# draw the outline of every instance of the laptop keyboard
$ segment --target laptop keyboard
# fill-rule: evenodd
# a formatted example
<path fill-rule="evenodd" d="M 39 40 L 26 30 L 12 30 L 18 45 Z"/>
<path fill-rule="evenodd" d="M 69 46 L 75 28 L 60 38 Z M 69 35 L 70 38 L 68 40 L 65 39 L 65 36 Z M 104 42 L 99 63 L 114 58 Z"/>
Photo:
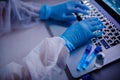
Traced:
<path fill-rule="evenodd" d="M 109 49 L 109 48 L 114 46 L 120 43 L 120 31 L 109 19 L 108 20 L 106 16 L 101 13 L 103 12 L 101 12 L 92 4 L 85 0 L 82 2 L 90 8 L 90 10 L 89 15 L 86 15 L 78 14 L 81 18 L 83 20 L 87 18 L 94 17 L 96 17 L 100 19 L 103 23 L 105 27 L 104 27 L 103 31 L 103 35 L 102 36 L 97 38 L 98 39 L 93 38 L 95 39 L 92 39 L 92 42 L 96 45 L 103 46 L 106 48 L 104 49 Z"/>

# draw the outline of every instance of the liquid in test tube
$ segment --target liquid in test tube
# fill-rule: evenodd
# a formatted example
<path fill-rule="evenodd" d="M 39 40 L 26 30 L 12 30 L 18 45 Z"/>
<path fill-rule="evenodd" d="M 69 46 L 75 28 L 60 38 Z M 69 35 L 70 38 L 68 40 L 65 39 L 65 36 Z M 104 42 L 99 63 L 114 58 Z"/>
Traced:
<path fill-rule="evenodd" d="M 79 63 L 77 67 L 77 70 L 80 71 L 82 70 L 82 66 L 84 63 L 92 48 L 92 46 L 90 45 L 88 45 L 87 48 L 86 48 L 84 53 L 83 54 L 82 58 Z"/>
<path fill-rule="evenodd" d="M 84 69 L 85 69 L 89 66 L 90 62 L 91 64 L 93 60 L 96 56 L 102 49 L 100 46 L 97 46 L 91 54 L 90 56 L 85 62 L 82 67 Z"/>

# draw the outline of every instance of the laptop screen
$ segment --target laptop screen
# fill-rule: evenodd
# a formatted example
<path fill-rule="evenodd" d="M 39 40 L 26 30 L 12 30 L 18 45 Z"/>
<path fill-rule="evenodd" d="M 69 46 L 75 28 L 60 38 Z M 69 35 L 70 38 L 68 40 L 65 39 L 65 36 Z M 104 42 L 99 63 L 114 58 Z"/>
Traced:
<path fill-rule="evenodd" d="M 119 16 L 120 14 L 120 0 L 103 0 L 103 2 L 113 9 Z"/>
<path fill-rule="evenodd" d="M 120 0 L 95 0 L 98 4 L 108 12 L 120 25 Z"/>

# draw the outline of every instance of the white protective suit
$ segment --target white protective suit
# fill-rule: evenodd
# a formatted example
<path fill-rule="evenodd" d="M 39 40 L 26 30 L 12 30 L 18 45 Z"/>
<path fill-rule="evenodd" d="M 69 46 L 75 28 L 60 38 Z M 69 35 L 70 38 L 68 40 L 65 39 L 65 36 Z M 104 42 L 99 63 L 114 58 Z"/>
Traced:
<path fill-rule="evenodd" d="M 23 63 L 21 64 L 17 64 L 16 62 L 12 62 L 2 69 L 0 71 L 0 80 L 8 79 L 8 80 L 12 79 L 12 80 L 16 79 L 17 80 L 27 80 L 25 79 L 30 80 L 61 80 L 59 76 L 60 76 L 60 74 L 64 69 L 66 65 L 66 61 L 69 55 L 69 50 L 66 48 L 65 43 L 63 39 L 59 37 L 56 37 L 52 38 L 47 38 L 44 40 L 36 47 L 24 58 L 23 59 Z"/>
<path fill-rule="evenodd" d="M 47 38 L 44 40 L 28 54 L 25 58 L 21 59 L 23 63 L 19 64 L 15 62 L 12 62 L 5 66 L 4 68 L 0 69 L 0 80 L 36 80 L 56 80 L 60 79 L 61 80 L 59 76 L 64 69 L 66 64 L 66 61 L 69 55 L 69 50 L 66 48 L 65 43 L 63 39 L 59 37 L 56 37 L 52 38 Z M 33 23 L 33 20 L 38 20 L 39 22 L 39 14 L 37 11 L 39 11 L 40 7 L 40 5 L 38 4 L 34 6 L 34 4 L 30 3 L 24 3 L 18 0 L 8 0 L 8 2 L 7 3 L 3 1 L 0 2 L 0 34 L 2 33 L 12 31 L 10 30 L 18 28 L 20 27 L 13 26 L 15 27 L 11 26 L 11 24 L 17 23 L 17 26 L 20 22 L 20 26 L 22 24 L 31 23 L 31 20 Z M 21 28 L 25 26 L 21 26 L 20 29 Z M 35 11 L 33 11 L 34 9 Z M 12 14 L 12 18 L 11 16 Z M 30 5 L 31 4 L 33 5 Z M 4 14 L 5 13 L 7 14 Z"/>
<path fill-rule="evenodd" d="M 4 1 L 0 1 L 0 35 L 4 34 L 5 33 L 9 32 L 15 29 L 22 29 L 27 27 L 24 25 L 31 24 L 34 22 L 39 21 L 39 17 L 40 3 L 30 2 L 24 2 L 20 0 L 2 0 Z M 21 26 L 18 26 L 19 25 Z"/>

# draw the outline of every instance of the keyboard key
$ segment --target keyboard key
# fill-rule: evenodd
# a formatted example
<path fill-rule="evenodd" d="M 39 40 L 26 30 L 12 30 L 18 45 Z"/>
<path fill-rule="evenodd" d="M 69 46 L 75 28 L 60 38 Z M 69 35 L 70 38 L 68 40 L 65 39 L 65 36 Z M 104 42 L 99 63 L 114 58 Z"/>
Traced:
<path fill-rule="evenodd" d="M 115 32 L 115 29 L 111 29 L 112 32 Z"/>
<path fill-rule="evenodd" d="M 111 37 L 112 40 L 115 40 L 117 38 L 115 37 Z"/>
<path fill-rule="evenodd" d="M 115 30 L 120 31 L 118 28 Z"/>
<path fill-rule="evenodd" d="M 94 45 L 99 46 L 100 46 L 102 45 L 98 42 Z"/>
<path fill-rule="evenodd" d="M 116 40 L 115 39 L 114 43 L 119 44 L 120 42 L 120 41 Z"/>
<path fill-rule="evenodd" d="M 110 47 L 117 45 L 117 43 L 113 43 L 109 45 L 112 46 Z"/>
<path fill-rule="evenodd" d="M 97 14 L 97 16 L 100 16 L 100 14 Z"/>
<path fill-rule="evenodd" d="M 108 33 L 109 36 L 112 36 L 112 33 Z"/>
<path fill-rule="evenodd" d="M 102 36 L 99 36 L 98 39 L 102 39 Z"/>
<path fill-rule="evenodd" d="M 87 6 L 90 6 L 90 3 L 86 3 Z"/>
<path fill-rule="evenodd" d="M 110 29 L 113 27 L 111 26 L 107 27 Z"/>
<path fill-rule="evenodd" d="M 110 38 L 108 36 L 104 36 L 105 40 L 106 39 Z"/>
<path fill-rule="evenodd" d="M 98 12 L 96 11 L 93 13 L 98 14 Z"/>
<path fill-rule="evenodd" d="M 93 5 L 89 5 L 89 6 L 92 10 L 94 7 Z"/>
<path fill-rule="evenodd" d="M 102 40 L 99 41 L 103 44 L 102 45 L 107 49 L 110 48 L 110 47 L 103 38 Z"/>
<path fill-rule="evenodd" d="M 109 25 L 109 23 L 105 23 L 105 25 Z"/>
<path fill-rule="evenodd" d="M 105 32 L 103 31 L 104 36 L 105 34 Z"/>
<path fill-rule="evenodd" d="M 114 25 L 113 23 L 113 27 L 117 27 Z"/>
<path fill-rule="evenodd" d="M 117 32 L 113 34 L 116 36 L 118 36 L 120 34 Z"/>
<path fill-rule="evenodd" d="M 120 40 L 120 36 L 116 37 Z"/>
<path fill-rule="evenodd" d="M 112 43 L 112 40 L 108 39 L 110 40 L 107 40 L 108 43 Z"/>
<path fill-rule="evenodd" d="M 75 14 L 76 16 L 78 21 L 81 21 L 82 20 L 81 16 L 76 13 Z"/>
<path fill-rule="evenodd" d="M 96 40 L 94 37 L 92 40 L 95 44 Z"/>
<path fill-rule="evenodd" d="M 109 30 L 108 29 L 104 29 L 105 32 L 109 32 Z"/>
<path fill-rule="evenodd" d="M 101 19 L 104 23 L 105 21 L 103 19 L 103 17 L 100 17 L 100 21 Z"/>
<path fill-rule="evenodd" d="M 93 7 L 93 11 L 96 11 L 95 7 L 94 9 Z"/>

